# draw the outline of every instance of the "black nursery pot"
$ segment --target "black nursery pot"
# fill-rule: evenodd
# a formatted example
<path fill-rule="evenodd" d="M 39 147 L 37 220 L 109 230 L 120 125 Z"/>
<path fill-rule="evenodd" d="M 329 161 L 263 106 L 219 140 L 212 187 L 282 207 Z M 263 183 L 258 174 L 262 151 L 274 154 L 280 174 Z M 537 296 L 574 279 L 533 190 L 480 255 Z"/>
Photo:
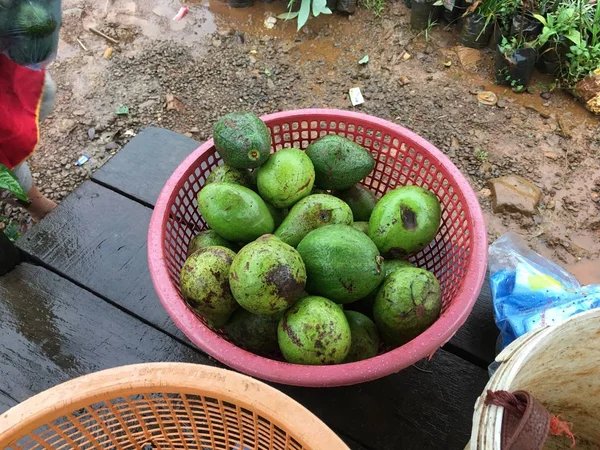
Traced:
<path fill-rule="evenodd" d="M 522 30 L 522 35 L 527 41 L 531 41 L 538 37 L 541 33 L 543 28 L 543 24 L 533 17 L 527 14 L 523 15 L 517 14 L 512 17 L 509 36 L 516 36 L 521 34 L 521 28 Z"/>
<path fill-rule="evenodd" d="M 465 1 L 461 0 L 456 0 L 452 12 L 444 7 L 443 10 L 443 18 L 448 24 L 452 24 L 457 23 L 464 13 L 466 9 Z"/>
<path fill-rule="evenodd" d="M 493 24 L 491 21 L 486 24 L 487 18 L 476 13 L 464 18 L 460 37 L 462 46 L 478 49 L 483 49 L 488 45 L 493 31 Z"/>
<path fill-rule="evenodd" d="M 505 56 L 497 44 L 495 59 L 495 76 L 498 84 L 511 86 L 515 87 L 520 86 L 524 87 L 528 85 L 534 69 L 537 57 L 537 51 L 532 48 L 524 48 L 516 50 L 509 56 Z"/>
<path fill-rule="evenodd" d="M 416 30 L 423 30 L 427 28 L 430 22 L 438 20 L 440 11 L 438 7 L 434 6 L 435 0 L 412 0 L 411 11 L 411 27 Z"/>
<path fill-rule="evenodd" d="M 253 6 L 254 2 L 254 0 L 228 0 L 227 2 L 229 7 L 236 8 L 247 8 Z"/>
<path fill-rule="evenodd" d="M 348 14 L 352 14 L 356 11 L 357 5 L 357 0 L 337 0 L 336 9 L 341 12 L 344 13 Z"/>
<path fill-rule="evenodd" d="M 566 61 L 569 50 L 569 47 L 565 39 L 564 39 L 556 43 L 547 43 L 540 49 L 540 53 L 535 67 L 542 73 L 546 74 L 555 75 L 559 73 L 561 66 L 561 62 Z"/>

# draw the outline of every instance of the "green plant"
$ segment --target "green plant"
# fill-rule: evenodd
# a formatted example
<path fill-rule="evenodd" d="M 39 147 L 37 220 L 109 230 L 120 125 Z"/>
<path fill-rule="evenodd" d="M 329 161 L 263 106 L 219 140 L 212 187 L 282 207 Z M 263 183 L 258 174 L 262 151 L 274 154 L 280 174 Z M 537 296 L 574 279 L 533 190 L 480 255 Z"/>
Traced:
<path fill-rule="evenodd" d="M 487 161 L 489 156 L 487 151 L 481 147 L 477 147 L 475 153 L 475 157 L 476 157 L 478 161 L 482 162 L 482 163 Z"/>
<path fill-rule="evenodd" d="M 297 18 L 297 30 L 299 31 L 307 22 L 311 14 L 315 17 L 317 17 L 321 14 L 332 14 L 332 11 L 327 6 L 326 0 L 301 0 L 301 5 L 299 11 L 295 12 L 291 12 L 296 0 L 290 0 L 288 4 L 288 12 L 278 15 L 277 18 L 287 20 Z"/>
<path fill-rule="evenodd" d="M 26 194 L 20 186 L 14 173 L 5 166 L 0 163 L 0 191 L 5 190 L 7 191 L 19 199 L 26 202 L 28 199 Z"/>
<path fill-rule="evenodd" d="M 432 20 L 431 15 L 428 20 L 427 26 L 424 31 L 425 35 L 425 40 L 428 41 L 430 40 L 430 34 L 433 27 L 437 25 L 437 21 Z"/>
<path fill-rule="evenodd" d="M 363 0 L 363 4 L 366 8 L 372 10 L 375 16 L 379 17 L 382 15 L 385 5 L 385 0 Z"/>

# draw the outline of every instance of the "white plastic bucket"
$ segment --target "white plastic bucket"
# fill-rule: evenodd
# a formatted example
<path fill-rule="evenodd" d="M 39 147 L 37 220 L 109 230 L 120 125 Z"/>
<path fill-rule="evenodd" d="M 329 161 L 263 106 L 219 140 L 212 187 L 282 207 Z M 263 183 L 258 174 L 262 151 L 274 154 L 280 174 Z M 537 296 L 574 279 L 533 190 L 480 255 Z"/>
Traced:
<path fill-rule="evenodd" d="M 504 408 L 484 404 L 487 390 L 528 391 L 545 406 L 550 413 L 571 424 L 571 431 L 575 434 L 577 450 L 600 450 L 600 310 L 596 309 L 579 314 L 556 326 L 549 326 L 523 336 L 504 349 L 495 359 L 501 364 L 489 381 L 484 391 L 475 404 L 471 439 L 465 450 L 500 450 L 503 413 Z M 543 449 L 565 449 L 571 447 L 571 439 L 564 436 L 548 436 Z"/>

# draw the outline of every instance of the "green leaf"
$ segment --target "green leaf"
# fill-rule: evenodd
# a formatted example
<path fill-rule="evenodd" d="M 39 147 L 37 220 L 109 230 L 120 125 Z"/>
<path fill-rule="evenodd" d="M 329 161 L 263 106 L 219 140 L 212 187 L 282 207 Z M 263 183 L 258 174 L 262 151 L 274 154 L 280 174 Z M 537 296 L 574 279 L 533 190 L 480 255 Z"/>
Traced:
<path fill-rule="evenodd" d="M 433 6 L 443 6 L 444 4 L 443 0 L 437 0 L 434 4 L 433 2 Z"/>
<path fill-rule="evenodd" d="M 332 12 L 326 5 L 323 9 L 322 7 L 321 14 L 332 14 Z"/>
<path fill-rule="evenodd" d="M 129 109 L 127 106 L 123 105 L 115 111 L 115 114 L 118 115 L 128 115 L 129 113 Z"/>
<path fill-rule="evenodd" d="M 366 55 L 358 61 L 358 64 L 363 65 L 368 63 L 369 61 L 369 55 Z"/>
<path fill-rule="evenodd" d="M 13 172 L 4 165 L 0 164 L 0 190 L 6 190 L 19 199 L 23 201 L 28 201 L 27 195 L 19 184 L 17 179 Z"/>
<path fill-rule="evenodd" d="M 534 19 L 535 18 L 544 25 L 547 25 L 547 22 L 545 17 L 539 14 L 533 14 Z"/>
<path fill-rule="evenodd" d="M 571 29 L 568 33 L 565 34 L 565 37 L 575 44 L 580 46 L 581 42 L 581 35 L 579 31 L 575 29 Z"/>
<path fill-rule="evenodd" d="M 318 17 L 322 10 L 322 8 L 326 7 L 326 0 L 312 0 L 312 12 L 315 17 Z"/>
<path fill-rule="evenodd" d="M 309 17 L 311 0 L 302 0 L 298 18 L 297 30 L 299 31 L 306 23 Z"/>
<path fill-rule="evenodd" d="M 299 13 L 297 12 L 285 12 L 287 13 L 283 13 L 276 16 L 278 19 L 285 20 L 289 20 L 293 19 L 297 17 Z"/>

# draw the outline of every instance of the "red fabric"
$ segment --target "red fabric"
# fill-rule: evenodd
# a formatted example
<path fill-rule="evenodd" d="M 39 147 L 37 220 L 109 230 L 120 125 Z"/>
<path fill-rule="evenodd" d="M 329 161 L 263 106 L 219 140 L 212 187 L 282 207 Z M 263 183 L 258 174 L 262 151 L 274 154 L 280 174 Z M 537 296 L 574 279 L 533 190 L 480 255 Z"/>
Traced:
<path fill-rule="evenodd" d="M 36 148 L 39 138 L 38 128 L 40 103 L 43 94 L 45 70 L 36 71 L 17 65 L 4 55 L 0 54 L 0 163 L 11 169 L 17 166 L 27 159 Z"/>

